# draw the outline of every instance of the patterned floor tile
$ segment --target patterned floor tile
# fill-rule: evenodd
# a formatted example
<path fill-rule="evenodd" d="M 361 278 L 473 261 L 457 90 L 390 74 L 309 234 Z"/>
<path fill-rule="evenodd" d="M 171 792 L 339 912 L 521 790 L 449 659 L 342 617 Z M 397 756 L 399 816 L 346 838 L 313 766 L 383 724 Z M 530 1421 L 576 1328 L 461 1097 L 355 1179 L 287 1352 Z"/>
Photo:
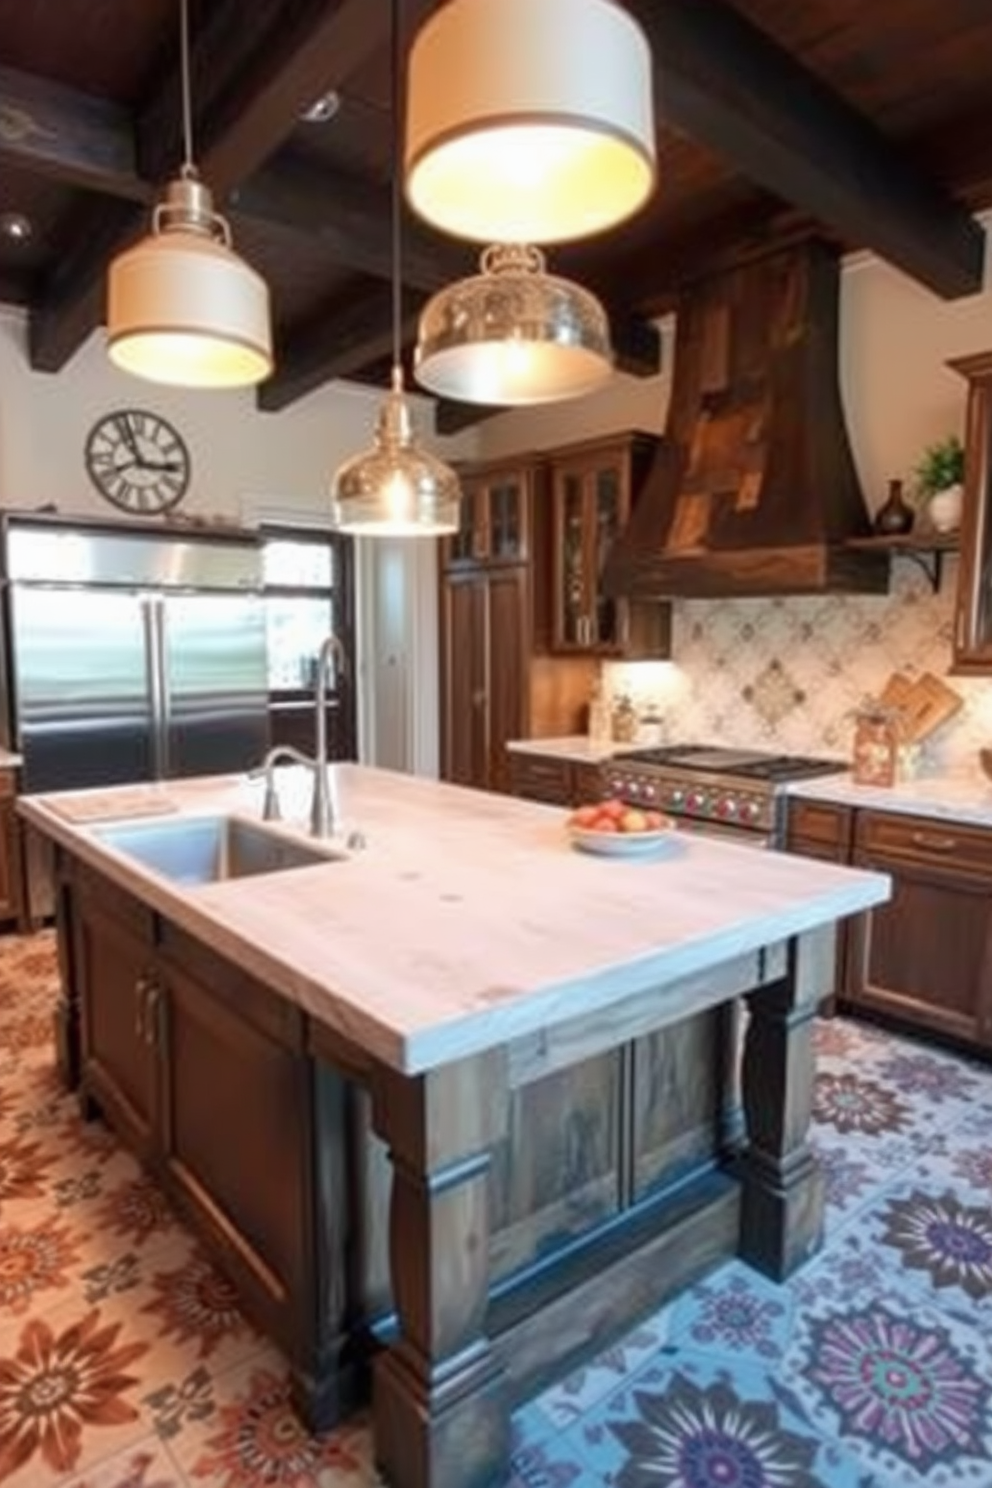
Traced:
<path fill-rule="evenodd" d="M 32 1316 L 0 1334 L 0 1481 L 14 1488 L 49 1488 L 147 1437 L 149 1428 L 138 1406 L 139 1386 L 149 1349 L 128 1317 L 109 1318 L 105 1308 L 87 1306 L 81 1299 L 74 1299 L 41 1316 Z"/>
<path fill-rule="evenodd" d="M 144 1439 L 111 1459 L 103 1461 L 69 1483 L 65 1488 L 187 1488 L 184 1480 L 165 1447 L 155 1436 Z"/>
<path fill-rule="evenodd" d="M 731 1262 L 692 1288 L 673 1308 L 670 1331 L 671 1344 L 687 1349 L 767 1365 L 779 1359 L 788 1343 L 793 1305 L 791 1296 L 786 1288 L 772 1284 L 742 1263 Z"/>
<path fill-rule="evenodd" d="M 988 1488 L 992 1480 L 992 1356 L 988 1335 L 922 1303 L 918 1295 L 880 1283 L 869 1289 L 811 1299 L 797 1314 L 797 1325 L 783 1375 L 809 1421 L 823 1434 L 841 1439 L 866 1470 L 889 1476 L 903 1488 Z"/>
<path fill-rule="evenodd" d="M 623 1387 L 567 1434 L 568 1443 L 602 1482 L 621 1488 L 722 1488 L 722 1484 L 762 1488 L 865 1488 L 865 1472 L 839 1441 L 814 1428 L 771 1374 L 759 1368 L 680 1352 L 646 1367 L 629 1386 Z"/>
<path fill-rule="evenodd" d="M 371 1460 L 371 1440 L 366 1421 L 361 1417 L 317 1439 L 307 1434 L 289 1403 L 289 1373 L 276 1351 L 267 1349 L 250 1362 L 216 1376 L 202 1396 L 200 1411 L 187 1413 L 178 1429 L 168 1439 L 169 1452 L 193 1486 L 206 1484 L 213 1488 L 256 1488 L 262 1484 L 283 1488 L 371 1488 L 378 1480 Z"/>

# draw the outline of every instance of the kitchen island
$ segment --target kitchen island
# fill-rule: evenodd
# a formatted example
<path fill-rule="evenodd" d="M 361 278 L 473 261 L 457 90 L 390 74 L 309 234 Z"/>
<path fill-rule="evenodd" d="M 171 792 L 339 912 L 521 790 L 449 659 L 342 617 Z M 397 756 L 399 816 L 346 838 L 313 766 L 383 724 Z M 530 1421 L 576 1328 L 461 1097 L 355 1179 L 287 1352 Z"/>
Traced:
<path fill-rule="evenodd" d="M 707 1269 L 735 1252 L 774 1277 L 785 1276 L 817 1247 L 822 1227 L 822 1180 L 807 1142 L 813 1070 L 812 1017 L 830 978 L 833 923 L 887 898 L 888 878 L 685 835 L 658 859 L 607 861 L 570 850 L 559 810 L 356 766 L 336 766 L 346 829 L 359 828 L 364 846 L 293 867 L 293 828 L 264 828 L 287 852 L 242 876 L 184 882 L 135 855 L 143 834 L 218 830 L 259 816 L 260 790 L 240 780 L 204 780 L 24 801 L 23 814 L 57 845 L 64 1065 L 88 1109 L 100 1108 L 161 1175 L 237 1283 L 249 1311 L 288 1351 L 300 1406 L 312 1424 L 326 1424 L 355 1402 L 371 1362 L 376 1457 L 399 1488 L 478 1488 L 506 1477 L 511 1406 Z M 742 1053 L 741 1003 L 750 1009 Z"/>

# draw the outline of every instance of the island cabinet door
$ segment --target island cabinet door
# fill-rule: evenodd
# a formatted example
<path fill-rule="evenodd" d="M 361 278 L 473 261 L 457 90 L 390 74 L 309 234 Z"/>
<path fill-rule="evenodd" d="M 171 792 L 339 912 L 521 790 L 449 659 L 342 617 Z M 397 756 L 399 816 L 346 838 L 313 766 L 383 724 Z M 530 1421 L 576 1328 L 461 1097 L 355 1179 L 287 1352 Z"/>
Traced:
<path fill-rule="evenodd" d="M 95 1102 L 126 1143 L 144 1159 L 154 1151 L 158 1096 L 158 1052 L 154 1040 L 154 1005 L 157 989 L 153 962 L 152 917 L 144 907 L 120 894 L 113 897 L 113 912 L 107 912 L 108 895 L 105 888 L 98 902 L 88 891 L 77 891 L 72 896 L 73 956 L 79 996 L 81 1027 L 81 1078 L 84 1097 Z"/>
<path fill-rule="evenodd" d="M 735 1024 L 732 1010 L 717 1009 L 634 1041 L 631 1073 L 632 1099 L 631 1187 L 634 1200 L 677 1182 L 712 1163 L 720 1153 L 721 1143 L 735 1134 L 739 1120 L 737 1109 L 737 1066 Z"/>
<path fill-rule="evenodd" d="M 258 984 L 166 927 L 171 940 L 163 967 L 167 994 L 161 1006 L 163 1055 L 162 1152 L 167 1183 L 238 1285 L 256 1318 L 285 1344 L 291 1343 L 294 1327 L 293 1308 L 306 1309 L 307 1206 L 309 1065 L 302 1055 L 302 1031 L 293 1029 L 299 1014 Z"/>
<path fill-rule="evenodd" d="M 494 1279 L 507 1276 L 553 1254 L 618 1211 L 620 1202 L 622 1051 L 615 1050 L 518 1086 L 512 1097 L 507 1137 L 495 1150 L 490 1186 L 491 1266 Z"/>

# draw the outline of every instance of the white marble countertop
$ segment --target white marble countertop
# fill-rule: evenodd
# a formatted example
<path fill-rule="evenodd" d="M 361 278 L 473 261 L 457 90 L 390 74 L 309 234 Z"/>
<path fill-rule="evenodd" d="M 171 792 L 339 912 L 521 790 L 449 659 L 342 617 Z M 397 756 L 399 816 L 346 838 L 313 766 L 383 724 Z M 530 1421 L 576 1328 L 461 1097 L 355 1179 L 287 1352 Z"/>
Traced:
<path fill-rule="evenodd" d="M 892 787 L 875 787 L 856 784 L 849 773 L 828 776 L 792 783 L 787 789 L 791 796 L 863 809 L 867 808 L 954 821 L 961 824 L 992 826 L 992 782 L 977 770 L 972 772 L 901 781 Z"/>
<path fill-rule="evenodd" d="M 615 755 L 645 747 L 636 743 L 625 744 L 610 740 L 595 740 L 586 735 L 575 735 L 545 738 L 533 738 L 507 741 L 506 748 L 512 752 L 532 754 L 582 763 L 597 764 Z"/>
<path fill-rule="evenodd" d="M 97 825 L 68 819 L 76 795 L 23 797 L 18 806 L 29 821 L 113 880 L 378 1057 L 407 1072 L 421 1071 L 613 1004 L 627 997 L 711 967 L 886 900 L 891 889 L 888 876 L 808 861 L 690 834 L 679 834 L 670 856 L 626 862 L 589 856 L 568 846 L 561 809 L 354 765 L 334 766 L 344 831 L 359 827 L 368 844 L 346 860 L 186 888 L 142 867 L 100 841 Z M 260 816 L 261 783 L 220 777 L 143 786 L 106 791 L 107 812 L 119 811 Z M 305 808 L 304 773 L 291 768 L 278 773 L 302 821 Z M 96 792 L 85 792 L 84 812 L 91 815 Z"/>

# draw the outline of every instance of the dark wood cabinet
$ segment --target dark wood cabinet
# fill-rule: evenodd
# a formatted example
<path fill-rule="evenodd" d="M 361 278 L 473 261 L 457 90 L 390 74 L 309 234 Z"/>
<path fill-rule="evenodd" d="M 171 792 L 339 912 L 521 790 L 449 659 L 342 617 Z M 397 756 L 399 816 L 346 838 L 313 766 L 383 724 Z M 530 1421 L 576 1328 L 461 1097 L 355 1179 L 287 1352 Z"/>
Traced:
<path fill-rule="evenodd" d="M 445 778 L 457 784 L 502 791 L 511 789 L 505 741 L 525 736 L 529 724 L 525 681 L 530 636 L 528 571 L 523 565 L 489 570 L 455 572 L 447 576 L 442 588 L 443 686 L 444 737 L 442 742 Z"/>
<path fill-rule="evenodd" d="M 551 529 L 550 648 L 559 653 L 588 653 L 611 658 L 663 658 L 670 655 L 670 607 L 664 604 L 632 603 L 605 595 L 599 581 L 611 547 L 628 520 L 640 484 L 652 460 L 658 442 L 651 436 L 632 433 L 552 452 L 549 458 Z"/>
<path fill-rule="evenodd" d="M 854 814 L 850 808 L 831 803 L 797 800 L 791 800 L 788 807 L 785 848 L 790 852 L 828 862 L 848 863 L 850 859 Z M 847 921 L 840 921 L 836 927 L 834 994 L 821 1003 L 821 1013 L 828 1016 L 836 1010 L 838 994 L 842 996 L 845 982 L 849 942 Z"/>
<path fill-rule="evenodd" d="M 992 832 L 931 819 L 861 810 L 856 815 L 853 863 L 892 874 L 894 894 L 889 902 L 850 923 L 845 996 L 855 1010 L 862 1008 L 887 1014 L 922 1029 L 930 1029 L 973 1045 L 992 1046 Z"/>
<path fill-rule="evenodd" d="M 960 544 L 961 552 L 954 634 L 954 671 L 979 675 L 992 674 L 992 351 L 951 360 L 948 365 L 967 379 L 968 389 L 965 443 L 965 475 Z"/>
<path fill-rule="evenodd" d="M 507 792 L 513 789 L 506 742 L 536 734 L 572 734 L 584 725 L 583 709 L 592 685 L 595 663 L 591 657 L 555 658 L 547 655 L 544 640 L 547 624 L 547 520 L 535 512 L 537 493 L 544 488 L 541 467 L 514 460 L 462 470 L 463 520 L 460 532 L 440 543 L 440 637 L 441 769 L 443 778 L 456 784 Z"/>
<path fill-rule="evenodd" d="M 337 1362 L 345 1331 L 346 1216 L 348 1084 L 342 1076 L 308 1056 L 305 1014 L 244 972 L 76 862 L 61 860 L 59 871 L 59 930 L 65 1001 L 73 1005 L 65 1024 L 79 1026 L 79 1061 L 63 1065 L 69 1079 L 78 1080 L 84 1112 L 101 1112 L 130 1148 L 152 1169 L 237 1287 L 248 1315 L 280 1344 L 292 1363 L 295 1401 L 315 1428 L 330 1425 L 340 1413 L 355 1365 Z"/>
<path fill-rule="evenodd" d="M 598 765 L 535 752 L 511 751 L 509 757 L 513 795 L 523 798 L 555 805 L 570 806 L 593 802 L 603 798 L 605 791 L 603 775 Z"/>
<path fill-rule="evenodd" d="M 16 771 L 0 769 L 0 921 L 22 920 L 24 913 L 23 863 L 21 826 L 16 813 Z"/>
<path fill-rule="evenodd" d="M 81 1066 L 85 1098 L 95 1100 L 130 1147 L 146 1159 L 155 1149 L 159 1099 L 159 1049 L 161 984 L 155 973 L 152 913 L 123 894 L 115 898 L 112 909 L 99 880 L 80 869 L 74 896 L 72 962 L 79 987 Z"/>

